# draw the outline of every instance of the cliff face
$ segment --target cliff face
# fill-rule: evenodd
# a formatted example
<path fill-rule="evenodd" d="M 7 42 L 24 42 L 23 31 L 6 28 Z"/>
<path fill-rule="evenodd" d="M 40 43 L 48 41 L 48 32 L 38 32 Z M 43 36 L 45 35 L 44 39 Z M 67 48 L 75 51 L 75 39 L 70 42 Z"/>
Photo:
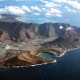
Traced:
<path fill-rule="evenodd" d="M 12 22 L 0 22 L 0 28 L 4 32 L 8 34 L 10 40 L 13 40 L 13 37 L 15 37 L 16 41 L 18 39 L 18 36 L 19 36 L 19 30 L 20 30 L 20 28 L 19 25 L 17 23 L 12 23 Z M 18 26 L 17 28 L 16 26 Z M 15 27 L 14 27 L 15 26 Z M 19 28 L 18 27 L 19 27 Z M 6 40 L 6 39 L 5 40 Z"/>
<path fill-rule="evenodd" d="M 38 31 L 41 36 L 50 37 L 56 37 L 57 36 L 58 37 L 62 35 L 62 33 L 63 35 L 65 31 L 62 29 L 60 29 L 60 25 L 61 26 L 65 28 L 69 26 L 67 24 L 59 23 L 45 23 L 40 25 L 39 24 L 39 28 Z"/>
<path fill-rule="evenodd" d="M 35 24 L 26 24 L 22 26 L 21 27 L 19 33 L 18 41 L 22 42 L 26 42 L 30 39 L 34 39 L 35 38 L 37 34 L 36 30 L 36 26 L 37 27 L 39 26 Z"/>
<path fill-rule="evenodd" d="M 9 37 L 8 33 L 2 30 L 0 30 L 0 42 L 2 42 L 9 39 Z"/>
<path fill-rule="evenodd" d="M 5 33 L 9 36 L 8 40 L 9 39 L 13 41 L 27 41 L 27 39 L 31 39 L 35 37 L 36 33 L 35 35 L 35 30 L 34 26 L 35 28 L 34 24 L 32 27 L 32 25 L 19 22 L 2 22 L 1 20 L 0 25 L 1 32 L 4 32 Z M 4 39 L 7 40 L 7 39 L 8 38 Z M 5 36 L 7 37 L 6 34 Z M 1 36 L 0 35 L 0 37 L 1 37 Z"/>
<path fill-rule="evenodd" d="M 66 29 L 69 27 L 73 27 L 71 25 L 62 23 L 46 23 L 38 25 L 38 24 L 27 23 L 17 22 L 10 22 L 0 21 L 0 28 L 2 37 L 1 35 L 0 37 L 1 39 L 5 40 L 9 39 L 16 42 L 25 42 L 29 40 L 34 39 L 36 36 L 41 37 L 48 39 L 49 38 L 53 38 L 53 40 L 63 35 L 64 33 L 65 35 Z M 3 35 L 6 34 L 5 36 Z M 3 38 L 4 36 L 4 39 Z"/>
<path fill-rule="evenodd" d="M 68 50 L 76 48 L 80 48 L 80 28 L 74 27 L 75 26 L 70 26 L 65 29 L 65 33 L 53 41 L 47 42 L 49 43 L 45 43 L 42 45 L 46 45 L 49 46 L 47 45 L 60 46 L 62 47 L 66 50 L 70 49 Z"/>
<path fill-rule="evenodd" d="M 16 42 L 28 42 L 27 46 L 28 44 L 28 48 L 30 44 L 33 48 L 35 46 L 33 45 L 38 45 L 38 46 L 42 44 L 44 44 L 50 42 L 50 43 L 59 45 L 59 44 L 64 46 L 66 48 L 72 48 L 72 46 L 75 47 L 77 47 L 80 42 L 79 43 L 80 39 L 80 28 L 76 27 L 77 26 L 72 26 L 68 24 L 62 23 L 46 23 L 38 25 L 38 24 L 27 23 L 17 22 L 10 22 L 0 21 L 0 42 L 7 40 L 10 40 Z"/>

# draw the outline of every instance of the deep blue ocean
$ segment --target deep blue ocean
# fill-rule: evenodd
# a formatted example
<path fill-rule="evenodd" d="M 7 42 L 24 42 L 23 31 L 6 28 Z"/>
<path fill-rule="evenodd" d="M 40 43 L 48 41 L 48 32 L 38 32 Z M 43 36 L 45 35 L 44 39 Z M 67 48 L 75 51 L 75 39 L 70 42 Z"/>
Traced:
<path fill-rule="evenodd" d="M 57 62 L 55 63 L 51 63 L 43 65 L 33 66 L 34 67 L 19 68 L 0 68 L 0 79 L 8 79 L 12 80 L 10 79 L 23 80 L 80 80 L 80 49 L 75 49 L 77 50 L 70 51 L 65 53 L 64 56 L 60 57 L 56 57 L 52 56 L 56 59 L 57 59 Z M 49 56 L 48 53 L 47 56 Z M 51 58 L 51 55 L 50 56 Z"/>

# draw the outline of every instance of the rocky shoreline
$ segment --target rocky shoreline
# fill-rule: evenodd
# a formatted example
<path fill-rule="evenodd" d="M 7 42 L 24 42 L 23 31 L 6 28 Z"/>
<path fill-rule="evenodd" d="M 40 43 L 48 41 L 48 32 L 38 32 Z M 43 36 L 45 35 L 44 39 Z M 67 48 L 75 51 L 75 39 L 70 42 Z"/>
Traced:
<path fill-rule="evenodd" d="M 4 43 L 3 42 L 1 46 L 2 46 L 2 48 L 0 47 L 0 51 L 2 49 L 2 51 L 3 53 L 2 54 L 5 54 L 3 56 L 0 57 L 0 66 L 2 66 L 2 67 L 13 67 L 13 66 L 31 66 L 31 65 L 37 65 L 37 64 L 47 64 L 47 63 L 55 62 L 55 59 L 52 59 L 52 58 L 45 58 L 45 57 L 41 57 L 40 54 L 44 54 L 43 52 L 46 52 L 47 51 L 47 52 L 51 52 L 51 54 L 55 55 L 55 56 L 59 56 L 62 55 L 63 52 L 64 52 L 63 48 L 58 47 L 57 46 L 55 47 L 54 48 L 52 47 L 52 49 L 50 48 L 50 45 L 49 48 L 45 46 L 45 47 L 41 47 L 39 49 L 36 50 L 32 50 L 32 51 L 27 51 L 27 48 L 26 48 L 26 51 L 24 51 L 25 49 L 22 48 L 21 46 L 18 45 L 18 43 L 16 43 L 16 44 L 14 43 L 13 45 L 5 44 L 4 46 L 2 46 Z M 5 45 L 7 45 L 6 47 Z M 0 55 L 1 55 L 1 52 Z M 25 43 L 26 44 L 26 43 Z M 15 45 L 14 44 L 15 44 Z M 14 46 L 13 45 L 14 45 Z M 25 47 L 24 47 L 25 48 Z M 60 51 L 60 52 L 59 51 Z"/>
<path fill-rule="evenodd" d="M 60 46 L 53 46 L 53 43 L 50 47 L 50 44 L 46 46 L 45 44 L 45 46 L 41 46 L 38 50 L 27 51 L 23 51 L 28 49 L 25 49 L 21 48 L 23 47 L 16 45 L 18 44 L 17 42 L 15 46 L 17 47 L 14 47 L 11 45 L 6 44 L 8 45 L 8 48 L 1 46 L 4 48 L 2 52 L 5 52 L 3 56 L 0 58 L 2 61 L 0 62 L 0 66 L 5 67 L 15 67 L 13 66 L 17 67 L 18 65 L 18 67 L 25 66 L 31 66 L 36 65 L 34 66 L 39 65 L 50 63 L 55 62 L 55 59 L 49 58 L 45 58 L 40 56 L 40 54 L 44 54 L 44 52 L 50 52 L 50 54 L 52 54 L 56 56 L 57 57 L 59 57 L 65 54 L 63 53 L 67 51 L 62 47 Z M 7 51 L 4 51 L 5 50 Z"/>

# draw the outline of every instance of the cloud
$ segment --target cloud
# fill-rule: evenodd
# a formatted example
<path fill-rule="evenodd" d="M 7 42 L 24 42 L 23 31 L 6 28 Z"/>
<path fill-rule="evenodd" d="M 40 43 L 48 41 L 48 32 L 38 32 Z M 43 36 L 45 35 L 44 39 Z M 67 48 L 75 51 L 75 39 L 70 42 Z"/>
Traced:
<path fill-rule="evenodd" d="M 62 15 L 60 14 L 56 14 L 58 13 L 53 14 L 48 12 L 48 13 L 45 14 L 46 17 L 51 17 L 55 16 L 58 17 L 62 17 Z"/>
<path fill-rule="evenodd" d="M 77 9 L 80 9 L 80 3 L 76 1 L 70 1 L 66 3 L 68 3 L 68 4 Z"/>
<path fill-rule="evenodd" d="M 45 7 L 54 7 L 59 6 L 61 5 L 54 3 L 56 2 L 44 0 L 39 0 L 44 3 L 45 3 Z"/>
<path fill-rule="evenodd" d="M 31 9 L 34 10 L 41 12 L 43 11 L 38 7 L 36 6 L 31 6 Z"/>
<path fill-rule="evenodd" d="M 57 9 L 57 7 L 61 7 L 61 5 L 51 0 L 52 1 L 44 0 L 39 0 L 44 3 L 44 7 L 42 7 L 42 9 L 45 13 L 46 11 L 45 16 L 47 17 L 51 17 L 55 16 L 58 17 L 62 17 L 61 13 L 62 15 L 62 11 L 59 9 Z M 59 0 L 59 1 L 60 1 L 61 0 Z"/>
<path fill-rule="evenodd" d="M 44 8 L 41 9 L 44 11 L 46 11 L 46 9 Z"/>
<path fill-rule="evenodd" d="M 46 3 L 50 3 L 46 0 L 39 0 L 42 2 L 48 4 Z"/>
<path fill-rule="evenodd" d="M 32 11 L 26 6 L 22 6 L 22 8 L 21 6 L 22 10 L 30 12 Z"/>
<path fill-rule="evenodd" d="M 24 12 L 21 8 L 14 6 L 16 7 L 12 6 L 8 6 L 7 8 L 6 6 L 6 10 L 11 13 L 16 14 L 25 14 L 25 10 Z"/>
<path fill-rule="evenodd" d="M 72 12 L 74 12 L 75 14 L 76 10 L 72 9 L 67 9 L 67 11 Z"/>
<path fill-rule="evenodd" d="M 5 6 L 4 8 L 0 8 L 0 14 L 10 13 L 11 14 L 25 14 L 25 10 L 24 12 L 20 7 L 14 6 Z"/>
<path fill-rule="evenodd" d="M 65 3 L 73 7 L 73 8 L 75 8 L 75 9 L 80 9 L 80 2 L 74 0 L 55 0 L 55 2 L 62 4 L 62 3 Z M 54 1 L 54 0 L 53 0 Z"/>
<path fill-rule="evenodd" d="M 53 8 L 52 8 L 47 12 L 53 13 L 57 13 L 61 14 L 62 12 L 60 10 Z"/>
<path fill-rule="evenodd" d="M 44 15 L 47 17 L 51 17 L 52 15 L 52 14 L 48 12 Z"/>
<path fill-rule="evenodd" d="M 0 12 L 1 14 L 6 13 L 7 13 L 7 11 L 6 7 L 4 8 L 0 8 Z"/>
<path fill-rule="evenodd" d="M 67 6 L 63 8 L 65 8 L 68 12 L 74 12 L 75 14 L 76 10 L 75 9 L 71 9 Z"/>
<path fill-rule="evenodd" d="M 55 16 L 59 17 L 63 17 L 62 16 L 61 14 L 55 14 Z"/>
<path fill-rule="evenodd" d="M 41 14 L 39 13 L 34 13 L 34 15 L 38 16 L 39 15 Z"/>
<path fill-rule="evenodd" d="M 51 2 L 49 2 L 45 4 L 45 7 L 54 7 L 58 5 Z"/>
<path fill-rule="evenodd" d="M 53 8 L 42 8 L 42 10 L 48 13 L 56 13 L 61 14 L 63 12 L 59 9 Z"/>
<path fill-rule="evenodd" d="M 51 0 L 59 3 L 66 3 L 67 1 L 71 1 L 69 0 Z"/>

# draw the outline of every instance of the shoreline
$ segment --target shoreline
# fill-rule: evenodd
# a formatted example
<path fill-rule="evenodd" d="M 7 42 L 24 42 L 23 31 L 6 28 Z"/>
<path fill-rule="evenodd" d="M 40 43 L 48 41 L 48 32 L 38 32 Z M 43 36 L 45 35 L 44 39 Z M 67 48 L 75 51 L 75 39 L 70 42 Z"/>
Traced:
<path fill-rule="evenodd" d="M 33 65 L 29 65 L 32 66 L 43 65 L 50 63 L 56 63 L 57 61 L 55 58 L 54 61 L 46 63 L 39 64 Z M 56 57 L 60 57 L 64 56 L 64 55 L 66 52 L 78 49 L 80 49 L 80 48 L 75 48 L 73 49 L 65 50 L 64 53 L 59 56 Z M 21 67 L 22 67 L 22 66 L 21 65 Z M 24 66 L 23 65 L 23 67 L 24 67 Z M 26 66 L 25 65 L 25 67 L 26 67 Z"/>
<path fill-rule="evenodd" d="M 35 67 L 41 65 L 39 66 L 51 63 L 56 63 L 57 61 L 55 58 L 54 61 L 45 63 L 32 65 L 26 66 L 14 66 L 10 67 L 0 66 L 0 68 L 8 69 L 13 68 L 24 68 L 31 67 Z"/>
<path fill-rule="evenodd" d="M 66 52 L 78 49 L 80 49 L 80 48 L 76 48 L 72 49 L 69 49 L 64 51 L 64 53 L 59 56 L 56 57 L 60 57 L 64 56 L 64 55 Z"/>
<path fill-rule="evenodd" d="M 23 68 L 30 67 L 34 67 L 39 65 L 43 65 L 51 63 L 56 63 L 58 61 L 55 59 L 51 62 L 50 62 L 39 64 L 32 65 L 26 66 L 14 66 L 10 67 L 0 66 L 0 68 L 6 68 L 4 69 L 9 68 Z M 80 48 L 75 48 L 73 49 L 69 49 L 64 51 L 64 53 L 59 56 L 57 56 L 55 57 L 60 57 L 64 56 L 65 53 L 72 50 L 80 49 Z"/>

